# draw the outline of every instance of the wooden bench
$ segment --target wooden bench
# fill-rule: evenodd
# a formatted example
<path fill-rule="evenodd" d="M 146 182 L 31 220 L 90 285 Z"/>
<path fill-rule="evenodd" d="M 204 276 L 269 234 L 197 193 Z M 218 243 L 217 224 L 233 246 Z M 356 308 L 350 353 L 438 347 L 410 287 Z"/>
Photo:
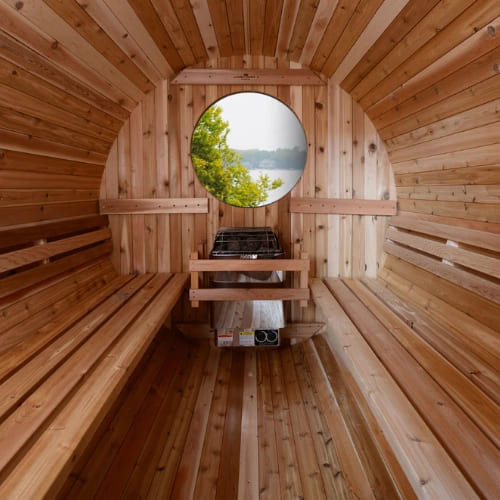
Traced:
<path fill-rule="evenodd" d="M 500 351 L 497 333 L 459 311 L 443 313 L 430 307 L 430 296 L 418 304 L 403 294 L 403 284 L 394 277 L 387 276 L 392 282 L 381 280 L 313 280 L 311 287 L 313 299 L 327 320 L 327 340 L 335 355 L 352 375 L 390 444 L 417 496 L 437 498 L 499 498 L 500 486 L 495 476 L 500 464 L 500 456 L 498 451 L 500 414 L 498 403 L 500 385 L 497 368 Z M 449 314 L 465 320 L 462 330 L 450 324 Z M 473 325 L 479 333 L 467 336 Z M 409 288 L 415 293 L 416 286 L 409 284 Z"/>
<path fill-rule="evenodd" d="M 34 228 L 1 232 L 0 260 L 0 498 L 22 498 L 54 496 L 62 486 L 74 463 L 82 453 L 184 290 L 188 274 L 154 274 L 119 276 L 112 266 L 109 257 L 111 242 L 106 217 L 98 216 L 64 222 L 52 223 Z"/>

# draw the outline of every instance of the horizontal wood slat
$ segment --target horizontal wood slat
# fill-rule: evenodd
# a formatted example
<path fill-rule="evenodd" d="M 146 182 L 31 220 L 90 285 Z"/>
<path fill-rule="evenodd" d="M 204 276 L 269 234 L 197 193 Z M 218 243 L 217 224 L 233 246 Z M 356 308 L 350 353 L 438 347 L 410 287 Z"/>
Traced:
<path fill-rule="evenodd" d="M 207 272 L 210 271 L 240 271 L 244 272 L 253 271 L 309 271 L 310 267 L 310 261 L 303 259 L 259 259 L 255 260 L 237 259 L 201 259 L 199 260 L 190 260 L 189 271 Z"/>
<path fill-rule="evenodd" d="M 149 214 L 202 213 L 208 213 L 208 198 L 166 198 L 164 199 L 112 199 L 100 200 L 100 214 Z"/>
<path fill-rule="evenodd" d="M 296 198 L 292 197 L 290 200 L 290 213 L 330 214 L 361 215 L 395 215 L 397 211 L 397 200 L 374 200 L 352 199 L 303 198 Z"/>
<path fill-rule="evenodd" d="M 387 241 L 384 244 L 384 250 L 393 256 L 398 257 L 427 271 L 429 271 L 460 286 L 500 304 L 500 285 L 479 276 L 475 275 L 456 267 L 451 266 L 412 250 L 391 242 Z"/>
<path fill-rule="evenodd" d="M 288 86 L 295 85 L 306 85 L 321 86 L 326 85 L 326 80 L 311 70 L 307 69 L 283 69 L 186 69 L 182 71 L 172 80 L 171 84 L 196 85 L 284 85 Z"/>
<path fill-rule="evenodd" d="M 310 289 L 294 288 L 238 288 L 216 288 L 212 289 L 191 289 L 189 296 L 190 300 L 195 301 L 236 301 L 259 300 L 282 300 L 284 301 L 309 300 L 310 296 Z"/>
<path fill-rule="evenodd" d="M 88 233 L 52 242 L 7 253 L 0 256 L 0 273 L 4 272 L 36 262 L 41 261 L 50 257 L 78 249 L 96 243 L 103 241 L 111 237 L 110 229 L 106 228 Z"/>

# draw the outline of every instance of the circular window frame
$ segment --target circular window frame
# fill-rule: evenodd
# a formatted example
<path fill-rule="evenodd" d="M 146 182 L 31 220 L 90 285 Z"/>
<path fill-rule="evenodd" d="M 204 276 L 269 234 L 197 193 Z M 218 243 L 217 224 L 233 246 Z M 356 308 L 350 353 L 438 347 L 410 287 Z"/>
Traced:
<path fill-rule="evenodd" d="M 252 209 L 264 208 L 279 202 L 288 196 L 299 183 L 303 176 L 308 163 L 309 153 L 309 143 L 307 133 L 302 121 L 293 108 L 278 97 L 274 96 L 262 91 L 245 90 L 228 93 L 218 98 L 203 110 L 203 111 L 199 116 L 191 132 L 189 154 L 191 161 L 191 167 L 198 181 L 208 194 L 224 205 L 230 206 L 235 208 Z M 222 100 L 228 97 L 241 94 L 259 94 L 274 99 L 291 111 L 297 120 L 301 127 L 304 135 L 306 148 L 304 166 L 302 169 L 301 174 L 291 188 L 284 195 L 277 199 L 268 203 L 265 203 L 256 207 L 244 207 L 227 203 L 219 199 L 215 196 L 211 194 L 205 186 L 200 180 L 196 171 L 194 168 L 191 155 L 193 135 L 201 119 L 206 112 L 208 110 Z"/>

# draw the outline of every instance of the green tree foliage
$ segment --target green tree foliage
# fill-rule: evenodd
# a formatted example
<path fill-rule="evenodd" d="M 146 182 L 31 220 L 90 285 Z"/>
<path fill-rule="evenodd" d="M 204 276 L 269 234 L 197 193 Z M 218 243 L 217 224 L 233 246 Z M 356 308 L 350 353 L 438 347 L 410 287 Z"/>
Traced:
<path fill-rule="evenodd" d="M 227 137 L 230 130 L 229 123 L 224 121 L 221 116 L 222 110 L 219 106 L 212 106 L 202 116 L 194 132 L 191 145 L 192 163 L 200 181 L 209 192 L 219 200 L 232 205 L 242 207 L 256 207 L 267 201 L 268 191 L 279 188 L 283 183 L 282 179 L 271 180 L 268 175 L 260 175 L 257 181 L 253 181 L 248 171 L 241 163 L 242 157 L 227 145 Z"/>

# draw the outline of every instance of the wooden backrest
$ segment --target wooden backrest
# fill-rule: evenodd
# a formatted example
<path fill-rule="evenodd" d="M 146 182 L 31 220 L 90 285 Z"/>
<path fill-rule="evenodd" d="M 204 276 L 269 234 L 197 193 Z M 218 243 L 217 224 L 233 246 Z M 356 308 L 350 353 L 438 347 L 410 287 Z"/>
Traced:
<path fill-rule="evenodd" d="M 500 303 L 500 232 L 495 232 L 494 225 L 479 222 L 452 226 L 452 222 L 439 217 L 420 215 L 411 216 L 410 215 L 392 217 L 386 236 L 384 250 L 389 254 L 403 260 L 496 303 Z"/>
<path fill-rule="evenodd" d="M 108 255 L 111 250 L 111 236 L 106 216 L 92 216 L 42 224 L 34 226 L 0 230 L 0 307 L 13 297 L 20 299 L 32 289 L 52 281 L 62 274 L 71 272 L 84 265 Z"/>

